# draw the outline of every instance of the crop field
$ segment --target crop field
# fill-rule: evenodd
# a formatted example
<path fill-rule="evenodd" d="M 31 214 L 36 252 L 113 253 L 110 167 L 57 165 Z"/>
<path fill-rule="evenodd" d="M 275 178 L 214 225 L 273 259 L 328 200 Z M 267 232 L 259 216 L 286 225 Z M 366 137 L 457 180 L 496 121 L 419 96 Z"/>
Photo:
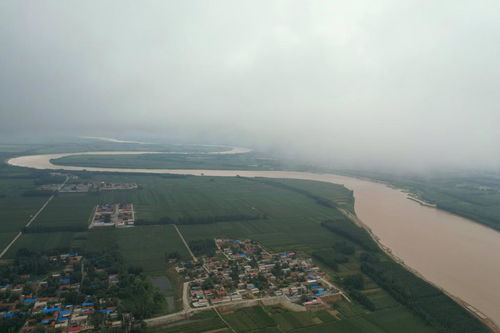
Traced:
<path fill-rule="evenodd" d="M 60 165 L 72 165 L 89 167 L 140 168 L 150 169 L 159 168 L 182 169 L 223 169 L 228 170 L 232 169 L 247 170 L 270 170 L 285 169 L 286 164 L 257 153 L 248 153 L 244 154 L 210 155 L 204 154 L 154 154 L 132 155 L 81 155 L 69 156 L 53 160 L 52 163 Z"/>
<path fill-rule="evenodd" d="M 25 193 L 35 190 L 37 186 L 34 181 L 37 179 L 36 174 L 31 171 L 17 168 L 13 168 L 5 165 L 0 165 L 0 248 L 5 247 L 12 239 L 17 232 L 29 221 L 30 217 L 36 213 L 48 198 L 48 196 L 29 196 Z"/>
<path fill-rule="evenodd" d="M 304 196 L 286 190 L 236 177 L 201 177 L 187 176 L 183 178 L 171 178 L 159 176 L 120 176 L 112 175 L 104 176 L 93 176 L 93 180 L 105 180 L 109 182 L 134 182 L 140 185 L 140 189 L 129 191 L 114 191 L 100 192 L 99 197 L 99 202 L 133 202 L 139 220 L 158 221 L 166 216 L 175 219 L 184 217 L 221 216 L 238 214 L 251 216 L 256 215 L 265 215 L 278 218 L 294 218 L 299 214 L 304 217 L 312 216 L 318 220 L 339 215 L 337 211 L 324 207 L 319 206 L 310 200 L 304 200 Z M 351 194 L 346 190 L 343 194 L 347 199 Z M 343 187 L 332 185 L 336 190 L 343 190 Z"/>
<path fill-rule="evenodd" d="M 350 241 L 323 228 L 321 222 L 328 219 L 343 219 L 343 215 L 334 208 L 321 205 L 303 193 L 291 190 L 256 180 L 251 180 L 235 177 L 186 177 L 176 178 L 144 175 L 116 175 L 92 174 L 89 181 L 123 182 L 133 182 L 140 185 L 140 189 L 128 191 L 109 191 L 97 193 L 59 194 L 35 222 L 33 226 L 86 226 L 96 203 L 109 202 L 132 202 L 137 211 L 137 219 L 157 221 L 166 216 L 174 219 L 189 216 L 223 215 L 240 214 L 246 215 L 258 214 L 266 217 L 258 220 L 221 222 L 206 224 L 178 225 L 187 241 L 217 237 L 250 238 L 261 242 L 264 246 L 274 250 L 300 250 L 312 253 L 319 250 L 331 249 L 333 243 L 340 241 Z M 166 272 L 165 255 L 176 250 L 183 258 L 188 258 L 187 252 L 172 225 L 140 225 L 133 228 L 113 229 L 93 229 L 81 232 L 41 232 L 24 234 L 8 254 L 12 256 L 19 248 L 28 247 L 39 250 L 62 247 L 73 247 L 91 250 L 104 250 L 110 246 L 118 246 L 128 265 L 140 266 L 150 275 L 160 275 Z M 282 331 L 304 329 L 312 326 L 331 325 L 324 313 L 322 318 L 308 314 L 284 313 L 270 316 L 260 310 L 252 310 L 252 313 L 227 315 L 229 319 L 246 330 L 252 330 L 253 326 L 273 328 L 282 326 Z M 352 193 L 341 186 L 325 185 L 315 182 L 284 180 L 276 180 L 283 184 L 320 194 L 324 197 L 352 206 Z M 359 272 L 359 264 L 356 256 L 352 256 L 340 266 L 339 276 Z M 239 323 L 239 317 L 253 320 Z M 197 325 L 192 323 L 192 328 L 195 332 Z M 216 320 L 212 320 L 211 324 L 218 325 Z M 354 317 L 360 317 L 361 312 Z"/>
<path fill-rule="evenodd" d="M 419 333 L 436 332 L 433 328 L 419 325 L 420 321 L 406 309 L 402 306 L 398 306 L 363 315 L 366 320 L 381 328 L 384 332 L 396 332 L 399 330 L 400 332 Z"/>
<path fill-rule="evenodd" d="M 32 179 L 4 179 L 0 178 L 0 232 L 10 232 L 19 231 L 19 229 L 27 223 L 31 215 L 35 214 L 37 211 L 49 197 L 30 197 L 21 195 L 26 191 L 33 190 L 35 186 Z"/>
<path fill-rule="evenodd" d="M 224 318 L 229 324 L 232 327 L 238 332 L 247 332 L 276 326 L 276 324 L 272 318 L 266 313 L 262 307 L 251 307 L 247 308 L 243 308 L 228 314 L 223 315 Z"/>
<path fill-rule="evenodd" d="M 345 287 L 345 279 L 361 273 L 362 255 L 372 250 L 364 232 L 348 221 L 336 207 L 341 207 L 352 211 L 353 203 L 352 193 L 341 186 L 316 182 L 278 179 L 269 180 L 234 177 L 215 177 L 129 174 L 79 173 L 84 181 L 103 181 L 111 183 L 137 183 L 140 188 L 133 190 L 58 194 L 33 224 L 34 230 L 24 233 L 7 254 L 11 259 L 17 250 L 27 247 L 37 251 L 63 247 L 99 251 L 112 247 L 119 248 L 127 265 L 140 266 L 151 276 L 167 275 L 166 255 L 175 251 L 184 259 L 188 259 L 188 253 L 171 223 L 175 222 L 187 241 L 219 237 L 249 238 L 257 241 L 270 250 L 304 251 L 314 257 L 339 286 Z M 374 280 L 363 273 L 361 285 L 350 291 L 357 293 L 359 302 L 338 304 L 341 320 L 337 320 L 327 312 L 311 313 L 295 313 L 283 310 L 275 311 L 271 308 L 242 309 L 225 315 L 228 321 L 242 332 L 262 331 L 277 332 L 398 332 L 403 328 L 408 332 L 434 332 L 432 328 L 381 288 Z M 136 211 L 136 220 L 149 222 L 130 228 L 86 229 L 96 203 L 123 202 L 132 203 Z M 22 195 L 23 191 L 33 189 L 33 179 L 25 178 L 6 181 L 10 189 L 0 193 L 7 193 L 0 200 L 17 200 L 16 207 L 25 207 L 17 213 L 16 221 L 2 225 L 0 243 L 9 241 L 8 234 L 21 230 L 31 206 L 35 212 L 48 197 L 31 197 Z M 214 316 L 207 317 L 163 329 L 156 332 L 198 332 L 225 328 L 224 323 Z M 237 216 L 242 218 L 217 222 L 200 217 Z M 390 260 L 377 253 L 382 260 Z"/>
<path fill-rule="evenodd" d="M 104 249 L 108 246 L 115 245 L 119 247 L 127 264 L 131 266 L 140 266 L 147 272 L 152 275 L 164 273 L 166 265 L 165 262 L 165 254 L 176 251 L 184 258 L 188 260 L 189 256 L 184 245 L 172 225 L 162 225 L 160 226 L 154 226 L 100 230 L 93 230 L 89 232 L 86 246 L 90 250 L 95 250 Z"/>
<path fill-rule="evenodd" d="M 76 227 L 86 228 L 89 224 L 89 219 L 97 203 L 98 199 L 95 195 L 84 193 L 59 193 L 37 218 L 35 224 L 34 222 L 33 227 Z"/>
<path fill-rule="evenodd" d="M 22 248 L 27 248 L 31 249 L 35 251 L 43 251 L 60 248 L 71 248 L 73 245 L 74 240 L 75 242 L 76 233 L 70 232 L 48 232 L 44 233 L 24 233 L 7 253 L 7 258 L 12 258 L 17 251 Z"/>
<path fill-rule="evenodd" d="M 206 311 L 195 315 L 189 320 L 184 321 L 179 323 L 173 323 L 170 327 L 160 328 L 151 328 L 146 331 L 149 333 L 197 333 L 215 331 L 219 333 L 225 333 L 226 331 L 223 330 L 226 326 L 220 319 L 214 311 Z M 220 332 L 219 329 L 223 329 Z M 232 332 L 229 330 L 226 332 Z"/>

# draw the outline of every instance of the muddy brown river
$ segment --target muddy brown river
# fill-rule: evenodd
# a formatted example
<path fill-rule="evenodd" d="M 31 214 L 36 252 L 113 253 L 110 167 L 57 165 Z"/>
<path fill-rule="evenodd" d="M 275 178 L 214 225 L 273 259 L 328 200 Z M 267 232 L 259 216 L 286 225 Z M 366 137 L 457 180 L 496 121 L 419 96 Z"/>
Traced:
<path fill-rule="evenodd" d="M 271 171 L 205 170 L 139 169 L 96 168 L 53 165 L 49 160 L 70 155 L 81 155 L 82 153 L 23 156 L 11 159 L 7 163 L 17 166 L 41 169 L 51 169 L 156 173 L 188 174 L 214 176 L 235 176 L 306 179 L 341 184 L 354 191 L 356 213 L 363 223 L 369 227 L 383 245 L 387 247 L 409 267 L 421 274 L 424 278 L 471 305 L 497 323 L 500 323 L 500 233 L 467 219 L 431 207 L 423 206 L 414 201 L 407 199 L 406 194 L 401 191 L 379 183 L 331 174 L 320 174 L 301 172 Z M 125 154 L 122 152 L 91 152 L 85 154 Z M 145 152 L 129 152 L 126 154 L 140 154 Z"/>

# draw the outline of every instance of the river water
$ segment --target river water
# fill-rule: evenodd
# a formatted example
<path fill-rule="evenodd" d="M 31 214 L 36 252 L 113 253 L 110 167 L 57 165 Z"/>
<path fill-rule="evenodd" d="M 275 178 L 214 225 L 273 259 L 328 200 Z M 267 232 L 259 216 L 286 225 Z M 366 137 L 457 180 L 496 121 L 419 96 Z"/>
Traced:
<path fill-rule="evenodd" d="M 10 159 L 9 164 L 18 166 L 41 169 L 54 169 L 100 171 L 187 174 L 213 176 L 235 176 L 306 179 L 341 184 L 354 191 L 356 215 L 367 225 L 379 239 L 382 244 L 391 249 L 392 253 L 401 259 L 409 266 L 428 280 L 476 308 L 498 324 L 500 319 L 500 233 L 467 219 L 430 207 L 423 206 L 414 201 L 407 199 L 406 194 L 401 191 L 379 183 L 331 174 L 320 174 L 301 172 L 273 171 L 205 170 L 143 169 L 130 169 L 79 167 L 53 165 L 49 160 L 65 156 L 82 154 L 83 153 L 22 156 Z M 124 152 L 91 152 L 85 154 L 124 154 Z M 140 154 L 145 152 L 128 152 L 128 154 Z"/>

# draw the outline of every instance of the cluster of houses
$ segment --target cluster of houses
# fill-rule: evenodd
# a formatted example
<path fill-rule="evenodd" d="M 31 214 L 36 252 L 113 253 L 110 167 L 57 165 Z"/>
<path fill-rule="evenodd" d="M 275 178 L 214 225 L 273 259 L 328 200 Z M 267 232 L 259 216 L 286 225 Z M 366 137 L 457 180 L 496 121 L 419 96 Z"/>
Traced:
<path fill-rule="evenodd" d="M 108 203 L 103 203 L 105 204 L 100 204 L 96 207 L 92 222 L 90 227 L 100 227 L 104 226 L 123 227 L 130 227 L 134 226 L 135 222 L 135 213 L 134 209 L 133 204 L 129 203 L 116 203 L 112 204 Z"/>
<path fill-rule="evenodd" d="M 53 192 L 57 190 L 62 193 L 80 193 L 101 191 L 118 190 L 130 190 L 137 189 L 139 186 L 135 183 L 117 183 L 95 182 L 83 182 L 81 183 L 72 183 L 64 185 L 59 190 L 60 184 L 49 184 L 41 185 L 37 190 L 44 191 Z"/>
<path fill-rule="evenodd" d="M 81 280 L 74 280 L 73 270 L 79 269 L 82 256 L 75 254 L 68 253 L 49 257 L 50 262 L 61 268 L 61 270 L 47 275 L 43 280 L 32 280 L 28 274 L 15 277 L 15 281 L 7 281 L 2 279 L 2 284 L 0 290 L 0 318 L 24 318 L 25 322 L 19 332 L 38 332 L 42 331 L 77 332 L 92 331 L 95 327 L 92 317 L 97 312 L 103 313 L 100 317 L 104 318 L 103 327 L 121 327 L 123 323 L 115 306 L 104 306 L 105 301 L 86 296 L 79 303 L 67 298 L 68 292 L 80 290 Z M 119 282 L 119 275 L 108 275 L 110 284 Z"/>
<path fill-rule="evenodd" d="M 284 296 L 291 301 L 302 305 L 309 309 L 321 307 L 325 304 L 340 299 L 341 293 L 326 279 L 325 274 L 313 263 L 312 259 L 304 255 L 293 252 L 271 253 L 262 248 L 257 242 L 247 240 L 215 239 L 217 249 L 214 257 L 205 257 L 199 262 L 180 263 L 176 268 L 189 282 L 188 290 L 191 306 L 195 308 L 200 308 L 265 297 Z"/>

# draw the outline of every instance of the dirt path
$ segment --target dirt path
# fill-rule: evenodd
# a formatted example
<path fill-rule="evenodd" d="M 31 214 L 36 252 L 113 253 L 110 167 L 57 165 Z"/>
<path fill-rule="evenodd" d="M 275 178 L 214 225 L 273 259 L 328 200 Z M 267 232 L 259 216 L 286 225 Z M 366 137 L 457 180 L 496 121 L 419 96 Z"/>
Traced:
<path fill-rule="evenodd" d="M 237 333 L 237 331 L 224 319 L 220 313 L 217 308 L 214 308 L 214 310 L 221 320 L 232 332 Z"/>
<path fill-rule="evenodd" d="M 189 253 L 193 259 L 193 261 L 198 262 L 198 260 L 194 254 L 192 252 L 183 236 L 180 231 L 176 225 L 177 224 L 173 224 L 173 226 L 176 230 L 178 234 L 185 246 Z"/>

